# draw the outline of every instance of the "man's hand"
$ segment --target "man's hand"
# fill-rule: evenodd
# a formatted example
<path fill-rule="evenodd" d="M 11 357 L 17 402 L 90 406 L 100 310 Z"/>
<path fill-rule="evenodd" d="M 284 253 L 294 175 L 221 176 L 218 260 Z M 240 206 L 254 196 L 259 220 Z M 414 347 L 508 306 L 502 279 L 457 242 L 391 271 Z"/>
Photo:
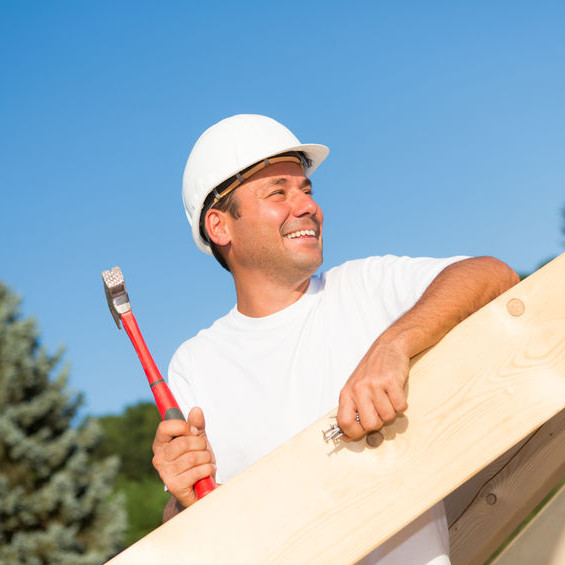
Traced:
<path fill-rule="evenodd" d="M 196 407 L 190 411 L 186 422 L 179 420 L 164 420 L 158 426 L 153 444 L 153 464 L 172 496 L 184 507 L 192 505 L 197 499 L 192 486 L 198 481 L 209 476 L 215 477 L 216 468 L 215 463 L 215 457 L 206 436 L 204 415 L 200 408 Z"/>
<path fill-rule="evenodd" d="M 398 343 L 383 343 L 377 340 L 373 344 L 345 384 L 340 394 L 337 422 L 348 438 L 355 440 L 360 438 L 369 431 L 381 428 L 383 424 L 394 420 L 397 414 L 406 411 L 407 403 L 404 387 L 408 376 L 409 364 L 409 358 Z"/>

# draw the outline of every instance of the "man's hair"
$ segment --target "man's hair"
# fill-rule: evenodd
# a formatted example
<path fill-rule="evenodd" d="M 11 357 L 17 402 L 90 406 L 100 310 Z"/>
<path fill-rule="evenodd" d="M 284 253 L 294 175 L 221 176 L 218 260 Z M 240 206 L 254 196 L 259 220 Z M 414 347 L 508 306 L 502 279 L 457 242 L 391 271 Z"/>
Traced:
<path fill-rule="evenodd" d="M 236 191 L 233 191 L 210 207 L 209 209 L 216 209 L 220 211 L 229 213 L 234 219 L 238 219 L 240 216 L 239 202 L 237 200 Z M 230 268 L 221 253 L 217 245 L 207 235 L 205 226 L 201 229 L 203 229 L 206 234 L 206 238 L 209 242 L 210 247 L 213 255 L 223 268 L 230 272 Z"/>

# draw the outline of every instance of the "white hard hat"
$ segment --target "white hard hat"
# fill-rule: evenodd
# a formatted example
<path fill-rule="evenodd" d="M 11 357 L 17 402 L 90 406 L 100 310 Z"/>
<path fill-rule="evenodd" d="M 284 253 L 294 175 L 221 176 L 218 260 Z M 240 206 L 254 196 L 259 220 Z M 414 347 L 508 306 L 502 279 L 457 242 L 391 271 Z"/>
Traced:
<path fill-rule="evenodd" d="M 326 146 L 317 144 L 303 144 L 283 125 L 269 117 L 251 114 L 240 114 L 222 120 L 205 131 L 196 142 L 188 158 L 184 172 L 182 196 L 187 217 L 191 225 L 193 238 L 199 249 L 206 253 L 211 254 L 210 246 L 200 232 L 200 220 L 206 197 L 220 185 L 235 175 L 242 181 L 240 173 L 253 165 L 280 154 L 294 151 L 303 153 L 306 158 L 305 175 L 309 176 L 328 155 L 329 150 Z"/>

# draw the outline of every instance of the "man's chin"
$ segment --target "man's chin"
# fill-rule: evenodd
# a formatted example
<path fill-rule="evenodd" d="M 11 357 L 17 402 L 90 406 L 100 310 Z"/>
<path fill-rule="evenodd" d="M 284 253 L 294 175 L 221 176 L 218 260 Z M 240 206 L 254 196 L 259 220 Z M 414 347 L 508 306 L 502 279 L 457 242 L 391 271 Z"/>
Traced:
<path fill-rule="evenodd" d="M 310 276 L 314 274 L 318 269 L 321 265 L 323 261 L 323 255 L 321 251 L 316 255 L 312 255 L 308 256 L 304 255 L 297 257 L 294 263 L 296 268 L 302 272 L 303 272 L 305 276 Z"/>

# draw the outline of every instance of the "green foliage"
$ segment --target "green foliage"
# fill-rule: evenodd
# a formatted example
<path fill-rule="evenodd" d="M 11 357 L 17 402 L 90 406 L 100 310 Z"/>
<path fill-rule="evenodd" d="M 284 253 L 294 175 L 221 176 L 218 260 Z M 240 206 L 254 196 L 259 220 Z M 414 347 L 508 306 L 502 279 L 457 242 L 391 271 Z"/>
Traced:
<path fill-rule="evenodd" d="M 104 438 L 96 450 L 96 457 L 102 458 L 118 454 L 122 462 L 117 485 L 117 490 L 125 495 L 129 523 L 125 539 L 126 545 L 130 545 L 159 526 L 162 520 L 162 513 L 169 496 L 164 490 L 163 485 L 152 464 L 152 444 L 156 428 L 160 420 L 159 412 L 153 403 L 143 402 L 126 407 L 124 414 L 104 416 L 98 419 L 104 431 Z"/>
<path fill-rule="evenodd" d="M 119 480 L 119 490 L 125 494 L 129 526 L 124 541 L 125 545 L 129 546 L 161 525 L 163 510 L 170 496 L 164 489 L 162 481 L 156 476 L 152 477 L 146 477 L 140 480 L 123 479 Z"/>
<path fill-rule="evenodd" d="M 12 563 L 22 565 L 38 565 L 56 563 L 62 565 L 98 565 L 118 551 L 126 524 L 122 499 L 111 494 L 118 467 L 118 459 L 114 457 L 94 461 L 91 454 L 101 438 L 101 428 L 94 420 L 88 420 L 78 427 L 73 427 L 72 422 L 81 403 L 81 396 L 71 394 L 67 387 L 67 371 L 63 370 L 54 378 L 50 378 L 62 354 L 50 356 L 39 344 L 39 335 L 34 320 L 21 320 L 18 299 L 0 282 L 0 563 Z"/>
<path fill-rule="evenodd" d="M 160 420 L 159 412 L 153 403 L 142 402 L 125 408 L 124 414 L 104 416 L 98 419 L 104 432 L 104 439 L 98 447 L 96 453 L 98 457 L 102 457 L 119 454 L 121 459 L 120 477 L 137 480 L 156 476 L 156 472 L 152 464 L 152 444 L 156 428 Z"/>

